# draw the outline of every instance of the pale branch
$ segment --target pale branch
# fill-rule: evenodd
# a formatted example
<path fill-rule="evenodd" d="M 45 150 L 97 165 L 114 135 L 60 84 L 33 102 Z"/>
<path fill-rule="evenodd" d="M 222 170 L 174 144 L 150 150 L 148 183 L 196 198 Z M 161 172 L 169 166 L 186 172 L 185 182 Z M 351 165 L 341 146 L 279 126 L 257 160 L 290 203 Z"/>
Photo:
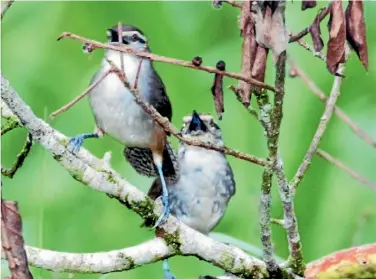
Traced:
<path fill-rule="evenodd" d="M 325 131 L 328 123 L 333 113 L 335 106 L 337 100 L 340 94 L 340 88 L 342 81 L 342 77 L 335 75 L 333 84 L 330 95 L 327 102 L 326 101 L 326 106 L 323 115 L 320 120 L 320 122 L 314 136 L 312 141 L 305 155 L 303 160 L 290 184 L 292 193 L 295 194 L 296 189 L 298 185 L 302 179 L 309 166 L 311 162 L 312 157 L 314 154 Z M 344 72 L 345 68 L 345 63 L 341 63 L 338 67 L 337 73 L 342 76 Z"/>
<path fill-rule="evenodd" d="M 72 154 L 67 148 L 68 144 L 68 138 L 50 127 L 47 123 L 36 117 L 29 107 L 25 104 L 6 79 L 2 76 L 1 95 L 2 99 L 14 114 L 19 118 L 23 125 L 32 135 L 34 140 L 40 143 L 53 157 L 60 164 L 70 173 L 72 177 L 95 190 L 102 192 L 123 202 L 129 208 L 145 219 L 157 219 L 162 210 L 162 205 L 158 206 L 141 191 L 126 181 L 117 173 L 109 167 L 104 168 L 105 162 L 95 157 L 83 148 L 76 154 Z M 264 278 L 268 276 L 265 263 L 250 256 L 238 248 L 218 242 L 194 230 L 170 215 L 166 223 L 159 228 L 159 234 L 164 235 L 164 255 L 161 251 L 160 260 L 176 254 L 190 256 L 195 256 L 227 271 L 236 275 L 249 276 L 255 278 Z"/>
<path fill-rule="evenodd" d="M 8 0 L 6 1 L 1 1 L 1 20 L 2 20 L 4 16 L 7 11 L 11 6 L 13 4 L 14 0 Z"/>
<path fill-rule="evenodd" d="M 280 196 L 282 202 L 284 213 L 285 228 L 287 232 L 287 237 L 289 245 L 290 256 L 289 261 L 289 266 L 295 274 L 300 275 L 304 273 L 305 266 L 304 264 L 299 232 L 295 213 L 293 200 L 294 196 L 290 189 L 285 172 L 284 172 L 282 160 L 279 155 L 278 150 L 278 142 L 280 130 L 280 127 L 283 115 L 283 102 L 285 91 L 286 63 L 286 51 L 284 51 L 278 58 L 276 65 L 276 74 L 275 83 L 276 91 L 274 99 L 274 106 L 272 111 L 271 128 L 269 133 L 267 133 L 268 141 L 269 154 L 274 172 L 277 178 Z"/>
<path fill-rule="evenodd" d="M 356 180 L 368 186 L 372 189 L 376 190 L 376 183 L 374 183 L 369 180 L 352 169 L 346 165 L 342 162 L 335 158 L 325 151 L 318 148 L 316 151 L 316 154 L 326 160 L 330 163 L 343 170 Z"/>
<path fill-rule="evenodd" d="M 271 86 L 261 82 L 255 79 L 243 76 L 241 74 L 219 70 L 214 67 L 204 66 L 195 66 L 191 61 L 187 61 L 166 57 L 143 51 L 136 51 L 130 48 L 123 46 L 119 46 L 112 44 L 103 43 L 93 40 L 88 39 L 68 32 L 64 32 L 58 39 L 59 40 L 66 38 L 71 38 L 91 45 L 95 48 L 99 48 L 110 49 L 126 53 L 130 53 L 138 56 L 146 58 L 152 61 L 161 62 L 175 65 L 179 65 L 185 67 L 212 73 L 218 74 L 239 80 L 242 80 L 248 83 L 253 84 L 271 91 L 275 93 L 275 88 Z"/>
<path fill-rule="evenodd" d="M 1 236 L 2 247 L 5 253 L 5 257 L 6 257 L 11 274 L 11 279 L 32 279 L 33 277 L 30 272 L 28 267 L 28 263 L 26 253 L 24 247 L 24 240 L 22 234 L 22 223 L 18 208 L 18 204 L 13 201 L 8 201 L 1 199 Z"/>
<path fill-rule="evenodd" d="M 159 124 L 167 131 L 176 137 L 181 141 L 189 145 L 192 145 L 224 153 L 225 154 L 233 156 L 237 158 L 257 164 L 263 166 L 265 165 L 265 160 L 260 158 L 237 151 L 234 150 L 227 147 L 220 147 L 196 140 L 192 140 L 184 138 L 181 133 L 174 126 L 168 119 L 160 115 L 158 111 L 152 106 L 145 102 L 145 101 L 141 96 L 138 89 L 130 85 L 126 78 L 116 66 L 112 61 L 107 60 L 114 69 L 119 78 L 130 91 L 132 93 L 137 104 L 139 104 L 144 110 L 147 113 Z"/>
<path fill-rule="evenodd" d="M 336 106 L 334 108 L 334 113 L 346 124 L 362 139 L 367 143 L 376 148 L 376 141 L 364 131 L 344 112 Z M 294 70 L 298 77 L 300 77 L 308 86 L 311 90 L 323 103 L 327 103 L 328 99 L 324 93 L 317 86 L 305 73 L 290 57 L 289 62 L 291 66 Z"/>
<path fill-rule="evenodd" d="M 30 265 L 47 270 L 63 272 L 82 273 L 106 273 L 129 270 L 158 261 L 169 256 L 173 255 L 173 249 L 168 247 L 162 238 L 155 238 L 151 240 L 135 246 L 117 250 L 103 252 L 89 253 L 76 253 L 60 252 L 28 246 L 25 247 L 28 259 Z"/>
<path fill-rule="evenodd" d="M 260 229 L 261 240 L 263 251 L 263 259 L 265 262 L 268 270 L 276 271 L 278 267 L 277 263 L 274 257 L 272 240 L 271 219 L 270 213 L 271 209 L 271 191 L 273 171 L 273 158 L 269 155 L 266 165 L 263 172 L 261 190 L 259 210 L 260 218 L 259 217 Z M 271 133 L 271 115 L 272 107 L 269 101 L 267 94 L 256 89 L 257 93 L 256 96 L 258 105 L 260 109 L 259 121 L 264 128 L 266 134 L 268 139 L 268 149 L 272 148 L 269 144 L 269 140 Z"/>
<path fill-rule="evenodd" d="M 16 160 L 12 166 L 12 167 L 8 169 L 1 167 L 1 174 L 2 174 L 10 178 L 13 178 L 16 173 L 22 166 L 31 149 L 33 143 L 31 134 L 28 134 L 25 142 L 24 146 L 18 155 L 17 154 Z"/>

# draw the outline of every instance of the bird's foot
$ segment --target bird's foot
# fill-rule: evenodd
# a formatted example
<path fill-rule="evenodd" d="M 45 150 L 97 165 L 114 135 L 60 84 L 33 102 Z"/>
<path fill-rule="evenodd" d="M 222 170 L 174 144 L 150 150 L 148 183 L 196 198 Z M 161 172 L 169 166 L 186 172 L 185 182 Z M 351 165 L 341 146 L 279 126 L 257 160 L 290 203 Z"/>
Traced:
<path fill-rule="evenodd" d="M 70 139 L 69 144 L 71 148 L 71 151 L 74 153 L 78 152 L 82 145 L 85 139 L 90 138 L 97 138 L 99 137 L 98 133 L 92 133 L 88 134 L 80 134 Z"/>
<path fill-rule="evenodd" d="M 162 200 L 163 208 L 163 212 L 158 219 L 153 227 L 154 228 L 159 227 L 157 226 L 163 225 L 166 221 L 170 214 L 169 204 L 168 200 L 168 196 L 164 195 L 163 194 L 161 198 Z"/>
<path fill-rule="evenodd" d="M 165 279 L 177 279 L 176 276 L 175 276 L 170 272 L 169 263 L 168 265 L 168 260 L 166 259 L 164 260 L 163 261 L 162 266 L 163 268 Z"/>
<path fill-rule="evenodd" d="M 177 277 L 173 275 L 170 271 L 164 270 L 164 273 L 165 279 L 177 279 Z"/>
<path fill-rule="evenodd" d="M 69 142 L 71 151 L 74 153 L 78 152 L 83 143 L 84 139 L 83 135 L 78 135 L 76 136 L 72 138 L 71 138 Z"/>

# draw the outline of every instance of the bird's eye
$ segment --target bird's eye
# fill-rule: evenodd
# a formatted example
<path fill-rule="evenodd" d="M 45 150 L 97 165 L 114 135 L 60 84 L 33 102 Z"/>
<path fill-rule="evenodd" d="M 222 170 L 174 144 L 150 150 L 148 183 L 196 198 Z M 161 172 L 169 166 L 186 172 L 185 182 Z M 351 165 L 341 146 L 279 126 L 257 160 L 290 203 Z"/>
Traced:
<path fill-rule="evenodd" d="M 131 37 L 131 40 L 134 42 L 138 41 L 138 36 L 135 34 L 134 33 Z"/>

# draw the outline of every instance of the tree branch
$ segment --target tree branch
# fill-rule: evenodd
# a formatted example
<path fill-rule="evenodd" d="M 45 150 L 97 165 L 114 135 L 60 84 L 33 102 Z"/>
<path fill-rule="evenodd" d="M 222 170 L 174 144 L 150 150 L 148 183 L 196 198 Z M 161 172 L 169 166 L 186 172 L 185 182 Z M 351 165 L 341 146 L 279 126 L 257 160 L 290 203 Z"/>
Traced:
<path fill-rule="evenodd" d="M 142 57 L 148 58 L 152 61 L 162 62 L 194 69 L 204 71 L 211 73 L 215 73 L 232 78 L 245 81 L 245 82 L 259 86 L 260 88 L 264 88 L 269 90 L 275 92 L 275 88 L 271 86 L 261 82 L 255 79 L 243 76 L 239 74 L 225 71 L 221 71 L 213 67 L 203 66 L 197 66 L 193 65 L 191 61 L 186 61 L 167 57 L 161 56 L 148 52 L 140 51 L 136 51 L 130 48 L 123 46 L 117 46 L 109 44 L 105 44 L 100 42 L 88 39 L 68 32 L 64 32 L 58 39 L 59 40 L 66 38 L 71 38 L 91 45 L 95 48 L 101 48 L 110 49 L 122 52 L 129 53 Z"/>
<path fill-rule="evenodd" d="M 369 180 L 358 173 L 349 167 L 323 150 L 317 148 L 316 153 L 316 154 L 326 160 L 330 163 L 343 170 L 356 180 L 368 186 L 372 189 L 376 190 L 376 183 L 374 183 Z"/>
<path fill-rule="evenodd" d="M 303 255 L 301 249 L 300 235 L 299 235 L 297 222 L 295 214 L 293 200 L 294 196 L 290 189 L 283 167 L 282 161 L 278 153 L 278 142 L 281 122 L 283 115 L 282 109 L 283 107 L 283 100 L 285 91 L 286 61 L 286 52 L 283 52 L 279 57 L 276 66 L 276 92 L 274 100 L 274 108 L 272 112 L 272 121 L 271 125 L 272 127 L 270 135 L 268 136 L 270 155 L 273 163 L 273 167 L 276 175 L 279 188 L 280 197 L 283 205 L 285 226 L 287 233 L 290 254 L 289 265 L 294 273 L 301 276 L 304 272 L 305 267 L 303 259 Z"/>
<path fill-rule="evenodd" d="M 291 189 L 294 194 L 298 185 L 302 179 L 309 166 L 311 162 L 312 157 L 315 152 L 322 137 L 326 129 L 328 123 L 333 113 L 335 106 L 335 104 L 340 94 L 340 88 L 342 81 L 342 77 L 338 76 L 335 76 L 331 92 L 324 111 L 323 115 L 320 120 L 320 122 L 315 134 L 301 165 L 299 167 L 296 174 L 291 182 Z M 345 63 L 341 63 L 343 64 L 339 64 L 337 72 L 339 75 L 343 75 L 345 68 Z"/>
<path fill-rule="evenodd" d="M 31 134 L 28 134 L 23 148 L 17 156 L 15 163 L 14 163 L 10 169 L 8 169 L 1 167 L 1 173 L 6 176 L 10 178 L 13 178 L 17 171 L 17 170 L 21 168 L 23 164 L 31 149 L 33 143 Z"/>

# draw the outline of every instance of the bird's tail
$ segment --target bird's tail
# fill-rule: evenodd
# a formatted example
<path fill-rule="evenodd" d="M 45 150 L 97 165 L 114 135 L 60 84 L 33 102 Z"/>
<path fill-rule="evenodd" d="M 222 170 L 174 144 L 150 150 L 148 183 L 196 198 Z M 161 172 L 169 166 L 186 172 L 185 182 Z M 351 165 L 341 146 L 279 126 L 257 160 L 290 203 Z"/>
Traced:
<path fill-rule="evenodd" d="M 124 155 L 126 159 L 136 171 L 138 173 L 145 176 L 151 177 L 155 177 L 159 176 L 156 168 L 154 164 L 151 150 L 147 148 L 127 147 L 124 150 Z M 171 183 L 176 180 L 179 176 L 179 167 L 177 154 L 172 147 L 170 142 L 167 142 L 163 154 L 163 165 L 162 169 L 164 177 L 165 177 L 166 183 Z"/>

